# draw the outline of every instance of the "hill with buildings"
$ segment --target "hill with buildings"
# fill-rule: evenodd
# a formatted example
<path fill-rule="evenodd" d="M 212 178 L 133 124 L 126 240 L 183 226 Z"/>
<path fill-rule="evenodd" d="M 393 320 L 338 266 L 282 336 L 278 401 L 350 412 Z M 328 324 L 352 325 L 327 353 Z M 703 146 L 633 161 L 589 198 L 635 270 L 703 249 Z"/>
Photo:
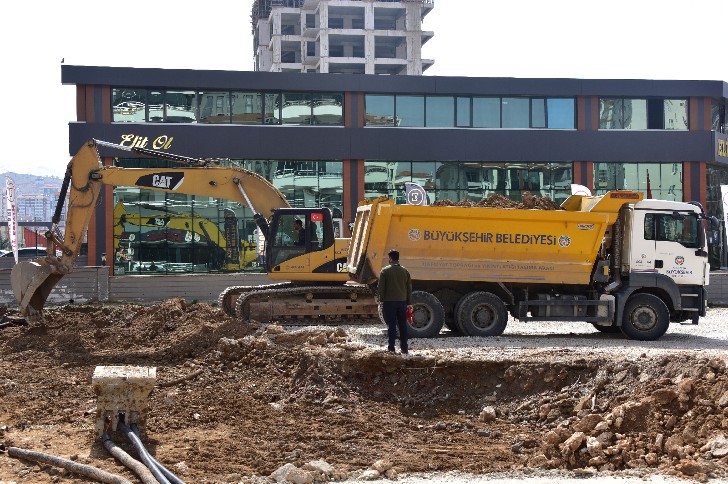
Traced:
<path fill-rule="evenodd" d="M 10 176 L 16 184 L 17 216 L 19 222 L 50 221 L 59 195 L 62 179 L 56 176 L 42 176 L 10 172 L 0 173 L 0 181 L 2 181 L 2 209 L 0 213 L 0 221 L 7 222 L 5 182 L 5 177 Z"/>

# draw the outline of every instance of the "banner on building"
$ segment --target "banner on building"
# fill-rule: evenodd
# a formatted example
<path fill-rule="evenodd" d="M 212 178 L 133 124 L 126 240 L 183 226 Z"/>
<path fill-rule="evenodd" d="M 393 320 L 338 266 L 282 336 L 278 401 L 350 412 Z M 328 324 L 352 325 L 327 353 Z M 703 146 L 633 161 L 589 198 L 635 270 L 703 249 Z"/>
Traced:
<path fill-rule="evenodd" d="M 592 196 L 592 194 L 590 190 L 585 186 L 578 184 L 571 184 L 571 191 L 572 195 L 591 196 Z"/>
<path fill-rule="evenodd" d="M 8 234 L 11 248 L 14 254 L 16 264 L 18 263 L 17 220 L 17 211 L 15 191 L 15 182 L 8 176 L 6 176 L 6 190 L 7 210 L 8 230 Z"/>
<path fill-rule="evenodd" d="M 405 182 L 405 195 L 407 204 L 414 205 L 428 205 L 429 203 L 426 192 L 424 188 L 418 184 L 413 182 Z"/>

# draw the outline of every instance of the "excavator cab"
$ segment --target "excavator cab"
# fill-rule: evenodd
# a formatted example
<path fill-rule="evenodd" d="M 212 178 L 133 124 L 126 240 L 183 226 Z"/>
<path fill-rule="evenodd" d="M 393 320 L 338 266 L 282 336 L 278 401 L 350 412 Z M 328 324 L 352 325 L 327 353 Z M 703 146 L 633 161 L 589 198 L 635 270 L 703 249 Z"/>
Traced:
<path fill-rule="evenodd" d="M 327 208 L 282 208 L 275 211 L 269 223 L 269 236 L 266 240 L 266 268 L 269 273 L 310 273 L 312 269 L 318 266 L 333 256 L 335 238 L 331 211 Z"/>

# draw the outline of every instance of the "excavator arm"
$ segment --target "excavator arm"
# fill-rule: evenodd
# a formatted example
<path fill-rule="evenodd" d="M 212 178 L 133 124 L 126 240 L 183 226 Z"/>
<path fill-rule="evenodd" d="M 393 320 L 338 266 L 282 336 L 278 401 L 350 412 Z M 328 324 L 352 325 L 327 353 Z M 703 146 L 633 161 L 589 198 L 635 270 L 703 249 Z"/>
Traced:
<path fill-rule="evenodd" d="M 80 250 L 83 237 L 98 201 L 102 185 L 137 187 L 176 193 L 226 199 L 239 202 L 253 210 L 256 223 L 264 235 L 268 233 L 267 221 L 276 209 L 290 207 L 283 194 L 262 176 L 244 169 L 211 165 L 206 161 L 148 149 L 127 147 L 97 140 L 89 140 L 68 163 L 53 221 L 53 226 L 46 234 L 48 255 L 31 262 L 21 262 L 14 267 L 11 273 L 11 285 L 22 314 L 31 319 L 40 317 L 46 300 L 57 283 L 64 275 L 71 272 Z M 174 168 L 125 168 L 102 165 L 98 147 L 106 147 L 169 160 L 189 166 Z M 67 194 L 68 198 L 65 233 L 61 239 L 57 226 Z"/>

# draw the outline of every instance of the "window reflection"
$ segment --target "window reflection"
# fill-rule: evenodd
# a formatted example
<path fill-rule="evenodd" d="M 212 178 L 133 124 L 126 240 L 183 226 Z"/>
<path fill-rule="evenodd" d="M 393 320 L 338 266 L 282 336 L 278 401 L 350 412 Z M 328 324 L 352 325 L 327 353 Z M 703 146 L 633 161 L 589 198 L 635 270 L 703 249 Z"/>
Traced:
<path fill-rule="evenodd" d="M 455 114 L 453 97 L 437 96 L 427 96 L 426 101 L 426 127 L 453 127 Z"/>
<path fill-rule="evenodd" d="M 365 98 L 365 124 L 369 126 L 395 126 L 399 124 L 395 119 L 394 102 L 394 96 L 390 95 L 366 95 Z"/>
<path fill-rule="evenodd" d="M 237 202 L 207 197 L 202 197 L 129 187 L 115 187 L 114 238 L 114 274 L 134 273 L 147 275 L 185 272 L 262 271 L 262 256 L 257 249 L 257 228 L 251 211 Z M 328 207 L 335 218 L 341 218 L 343 211 L 343 169 L 341 161 L 318 161 L 226 160 L 222 165 L 243 167 L 264 176 L 275 185 L 294 206 Z M 170 167 L 168 160 L 136 159 L 117 159 L 117 166 L 130 167 Z"/>
<path fill-rule="evenodd" d="M 396 96 L 396 105 L 395 107 L 399 126 L 408 127 L 424 127 L 424 96 Z"/>
<path fill-rule="evenodd" d="M 503 98 L 502 103 L 502 128 L 529 128 L 529 98 Z"/>
<path fill-rule="evenodd" d="M 594 191 L 595 195 L 603 194 L 610 190 L 632 190 L 642 192 L 646 198 L 651 198 L 676 201 L 683 201 L 682 182 L 682 163 L 633 163 L 611 162 L 594 163 Z"/>
<path fill-rule="evenodd" d="M 230 123 L 230 93 L 225 91 L 217 92 L 199 92 L 200 104 L 200 123 L 215 124 L 223 124 Z"/>
<path fill-rule="evenodd" d="M 600 98 L 599 104 L 600 108 L 599 115 L 600 122 L 599 129 L 647 129 L 647 99 L 602 98 Z"/>
<path fill-rule="evenodd" d="M 146 118 L 146 89 L 120 88 L 114 88 L 112 91 L 112 118 L 114 122 L 145 122 Z"/>
<path fill-rule="evenodd" d="M 152 90 L 148 92 L 148 122 L 164 122 L 165 110 L 164 92 L 162 91 Z"/>
<path fill-rule="evenodd" d="M 475 97 L 473 100 L 473 127 L 482 128 L 500 128 L 500 111 L 501 107 L 500 98 Z"/>
<path fill-rule="evenodd" d="M 261 92 L 231 92 L 232 114 L 232 123 L 237 124 L 262 124 L 263 98 Z"/>
<path fill-rule="evenodd" d="M 664 129 L 669 130 L 688 130 L 688 103 L 686 99 L 674 100 L 676 99 L 664 100 Z"/>
<path fill-rule="evenodd" d="M 165 122 L 172 123 L 197 123 L 195 109 L 196 95 L 194 91 L 178 91 L 172 90 L 166 92 L 165 102 L 166 104 L 166 113 Z"/>
<path fill-rule="evenodd" d="M 437 200 L 449 200 L 456 201 L 468 199 L 476 201 L 495 193 L 503 195 L 515 200 L 521 200 L 524 191 L 528 191 L 537 196 L 548 197 L 560 204 L 569 196 L 573 170 L 571 162 L 553 163 L 471 162 L 422 162 L 366 160 L 364 166 L 365 197 L 370 198 L 386 196 L 400 203 L 406 203 L 404 196 L 404 181 L 413 181 L 424 187 L 431 202 Z"/>

